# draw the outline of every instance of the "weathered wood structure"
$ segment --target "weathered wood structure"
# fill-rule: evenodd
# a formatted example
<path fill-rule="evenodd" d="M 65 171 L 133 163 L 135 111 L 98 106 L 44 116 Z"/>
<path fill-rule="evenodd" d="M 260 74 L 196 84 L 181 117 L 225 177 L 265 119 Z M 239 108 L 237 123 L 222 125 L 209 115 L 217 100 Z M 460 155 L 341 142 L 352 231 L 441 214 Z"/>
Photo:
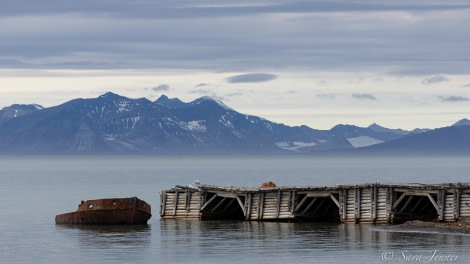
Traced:
<path fill-rule="evenodd" d="M 370 184 L 322 186 L 278 187 L 264 188 L 228 187 L 198 184 L 197 188 L 180 186 L 161 192 L 161 201 L 160 214 L 162 218 L 181 219 L 236 219 L 262 221 L 330 221 L 360 223 L 397 223 L 411 219 L 447 221 L 457 221 L 462 217 L 470 217 L 470 183 L 444 184 L 423 184 L 374 183 Z"/>

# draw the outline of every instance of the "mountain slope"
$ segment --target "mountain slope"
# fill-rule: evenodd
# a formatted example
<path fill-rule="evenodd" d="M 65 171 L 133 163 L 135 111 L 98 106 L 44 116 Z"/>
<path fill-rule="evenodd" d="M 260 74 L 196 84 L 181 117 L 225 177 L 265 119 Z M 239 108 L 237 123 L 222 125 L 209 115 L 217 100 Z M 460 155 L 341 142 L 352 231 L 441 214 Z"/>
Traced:
<path fill-rule="evenodd" d="M 112 93 L 106 93 L 96 98 L 84 99 L 75 99 L 55 107 L 45 108 L 30 106 L 13 105 L 0 111 L 0 154 L 6 155 L 17 154 L 205 154 L 278 154 L 301 153 L 310 154 L 327 153 L 403 152 L 409 149 L 419 151 L 434 145 L 435 152 L 440 148 L 455 151 L 459 147 L 466 146 L 467 134 L 458 129 L 466 126 L 456 126 L 454 130 L 448 132 L 430 131 L 426 133 L 387 129 L 374 124 L 366 128 L 349 125 L 338 125 L 329 130 L 319 130 L 304 126 L 292 127 L 277 123 L 255 116 L 242 114 L 227 106 L 220 101 L 209 97 L 202 97 L 188 103 L 162 96 L 154 102 L 144 98 L 132 99 Z M 460 138 L 463 142 L 455 143 Z"/>
<path fill-rule="evenodd" d="M 363 153 L 376 153 L 399 154 L 470 154 L 470 126 L 451 126 L 449 127 L 439 128 L 423 133 L 415 134 L 381 144 L 376 145 L 359 149 L 358 152 Z"/>

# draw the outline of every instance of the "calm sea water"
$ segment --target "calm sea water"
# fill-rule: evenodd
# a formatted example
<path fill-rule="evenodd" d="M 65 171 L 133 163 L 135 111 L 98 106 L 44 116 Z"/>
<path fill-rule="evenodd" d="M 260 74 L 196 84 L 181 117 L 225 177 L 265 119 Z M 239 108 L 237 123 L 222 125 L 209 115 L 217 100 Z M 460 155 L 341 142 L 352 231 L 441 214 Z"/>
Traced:
<path fill-rule="evenodd" d="M 269 157 L 251 156 L 247 157 L 0 157 L 0 263 L 359 263 L 470 263 L 470 235 L 445 233 L 384 226 L 322 223 L 296 223 L 217 221 L 176 221 L 159 219 L 159 191 L 178 185 L 186 185 L 198 180 L 202 183 L 222 185 L 238 185 L 255 187 L 266 181 L 273 181 L 278 185 L 320 185 L 377 182 L 414 182 L 427 183 L 470 182 L 470 156 L 386 156 L 371 156 L 293 157 L 275 156 Z M 56 214 L 74 211 L 81 200 L 137 196 L 152 205 L 153 215 L 147 226 L 128 227 L 124 226 L 90 226 L 76 227 L 55 225 L 54 218 Z"/>

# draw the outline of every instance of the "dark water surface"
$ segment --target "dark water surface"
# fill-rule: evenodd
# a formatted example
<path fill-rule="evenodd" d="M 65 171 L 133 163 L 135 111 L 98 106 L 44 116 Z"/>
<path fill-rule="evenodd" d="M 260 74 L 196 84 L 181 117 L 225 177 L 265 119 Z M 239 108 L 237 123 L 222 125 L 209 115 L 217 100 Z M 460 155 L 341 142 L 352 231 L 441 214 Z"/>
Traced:
<path fill-rule="evenodd" d="M 238 185 L 255 187 L 264 181 L 273 181 L 278 185 L 319 185 L 376 182 L 414 182 L 427 183 L 470 182 L 470 157 L 464 156 L 350 157 L 346 156 L 324 157 L 272 157 L 0 157 L 0 263 L 470 263 L 470 235 L 417 230 L 398 227 L 347 224 L 221 221 L 187 221 L 159 220 L 159 191 L 170 188 L 177 184 L 186 185 L 198 180 L 202 183 L 222 185 Z M 56 214 L 74 211 L 81 200 L 137 196 L 151 204 L 153 215 L 147 226 L 69 226 L 55 225 L 54 218 Z"/>

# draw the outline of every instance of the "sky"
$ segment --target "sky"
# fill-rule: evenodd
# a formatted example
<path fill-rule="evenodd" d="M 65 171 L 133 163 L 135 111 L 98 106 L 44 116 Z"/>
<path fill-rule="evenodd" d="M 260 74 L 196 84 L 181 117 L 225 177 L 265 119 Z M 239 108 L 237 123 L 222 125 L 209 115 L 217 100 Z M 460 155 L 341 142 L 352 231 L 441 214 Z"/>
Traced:
<path fill-rule="evenodd" d="M 470 1 L 398 0 L 299 1 L 271 0 L 234 1 L 208 0 L 83 0 L 79 1 L 17 0 L 3 2 L 0 12 L 0 108 L 16 104 L 38 104 L 48 108 L 76 98 L 94 98 L 110 91 L 131 98 L 146 98 L 153 101 L 163 95 L 189 102 L 203 96 L 217 98 L 240 113 L 259 116 L 274 122 L 293 126 L 304 125 L 318 129 L 329 129 L 338 124 L 347 124 L 365 127 L 373 123 L 390 128 L 437 128 L 451 125 L 463 118 L 470 118 Z"/>

